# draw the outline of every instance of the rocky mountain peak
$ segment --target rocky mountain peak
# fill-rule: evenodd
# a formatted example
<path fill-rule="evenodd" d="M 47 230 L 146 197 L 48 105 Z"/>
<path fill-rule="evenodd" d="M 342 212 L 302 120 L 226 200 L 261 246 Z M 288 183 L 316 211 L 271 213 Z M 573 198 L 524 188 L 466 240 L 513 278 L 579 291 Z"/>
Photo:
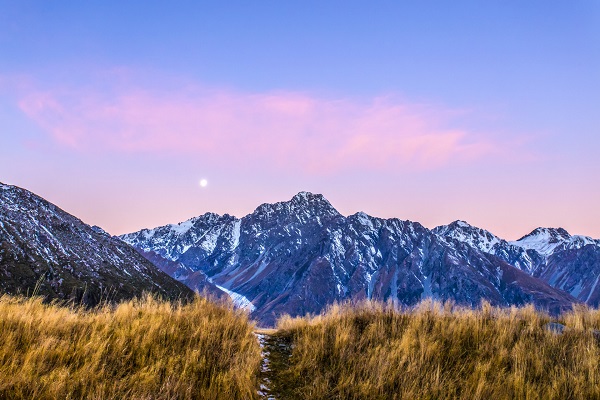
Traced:
<path fill-rule="evenodd" d="M 492 252 L 492 248 L 502 241 L 501 239 L 486 230 L 473 226 L 462 220 L 457 220 L 449 224 L 436 227 L 432 231 L 439 236 L 449 238 L 468 243 L 470 245 L 484 252 Z"/>
<path fill-rule="evenodd" d="M 528 250 L 534 250 L 544 256 L 548 256 L 559 249 L 578 249 L 590 244 L 598 246 L 600 242 L 589 237 L 577 235 L 570 235 L 564 228 L 547 228 L 539 227 L 518 240 L 510 243 Z"/>
<path fill-rule="evenodd" d="M 457 220 L 445 225 L 441 225 L 434 228 L 433 227 L 433 231 L 438 234 L 443 235 L 450 232 L 467 230 L 468 229 L 477 229 L 466 222 L 462 220 Z"/>
<path fill-rule="evenodd" d="M 456 220 L 449 225 L 453 227 L 468 228 L 475 228 L 464 220 Z"/>
<path fill-rule="evenodd" d="M 360 211 L 348 217 L 348 220 L 352 222 L 355 221 L 362 226 L 367 229 L 373 229 L 381 224 L 381 220 L 375 217 L 369 215 L 364 212 Z"/>
<path fill-rule="evenodd" d="M 302 191 L 291 198 L 290 203 L 298 207 L 317 209 L 325 211 L 331 211 L 338 213 L 333 207 L 329 201 L 321 194 L 314 194 L 310 192 Z"/>
<path fill-rule="evenodd" d="M 565 229 L 561 228 L 552 228 L 538 227 L 528 234 L 517 240 L 519 242 L 530 240 L 549 241 L 555 243 L 570 240 L 571 236 Z"/>
<path fill-rule="evenodd" d="M 333 217 L 341 215 L 322 194 L 315 194 L 304 191 L 298 193 L 288 201 L 273 203 L 274 204 L 266 203 L 261 205 L 256 209 L 252 215 L 261 218 L 277 218 L 294 216 L 302 221 L 312 217 Z"/>

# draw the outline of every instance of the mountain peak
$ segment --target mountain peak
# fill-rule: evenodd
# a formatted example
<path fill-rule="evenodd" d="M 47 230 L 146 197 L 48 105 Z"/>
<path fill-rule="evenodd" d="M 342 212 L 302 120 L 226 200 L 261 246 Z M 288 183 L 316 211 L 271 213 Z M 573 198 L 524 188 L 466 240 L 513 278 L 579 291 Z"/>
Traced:
<path fill-rule="evenodd" d="M 438 235 L 448 236 L 452 236 L 457 232 L 477 231 L 479 232 L 484 230 L 480 228 L 473 226 L 467 222 L 463 220 L 456 220 L 446 225 L 441 225 L 436 227 L 431 230 Z"/>
<path fill-rule="evenodd" d="M 259 206 L 253 214 L 265 214 L 270 215 L 273 213 L 283 213 L 288 215 L 295 214 L 298 216 L 336 216 L 340 214 L 322 194 L 314 194 L 310 192 L 302 191 L 295 195 L 288 201 L 273 203 L 266 203 Z"/>
<path fill-rule="evenodd" d="M 545 239 L 553 242 L 560 241 L 568 240 L 572 237 L 565 229 L 561 228 L 554 228 L 538 227 L 528 234 L 517 240 L 519 242 L 529 239 Z"/>
<path fill-rule="evenodd" d="M 463 220 L 457 220 L 448 225 L 453 227 L 468 228 L 476 228 L 467 222 Z"/>
<path fill-rule="evenodd" d="M 457 220 L 449 224 L 436 227 L 432 230 L 435 234 L 460 241 L 465 242 L 478 249 L 485 252 L 491 252 L 495 245 L 499 243 L 502 240 L 488 231 L 471 225 L 465 221 L 461 220 Z"/>
<path fill-rule="evenodd" d="M 315 194 L 311 192 L 305 191 L 301 191 L 292 197 L 291 201 L 294 202 L 309 202 L 307 203 L 318 201 L 316 202 L 320 202 L 324 201 L 328 202 L 325 197 L 321 194 Z"/>
<path fill-rule="evenodd" d="M 338 212 L 325 197 L 321 194 L 317 194 L 305 191 L 302 191 L 291 198 L 290 202 L 294 205 L 296 205 L 302 208 L 306 208 L 307 207 L 312 210 L 327 214 L 338 215 Z"/>
<path fill-rule="evenodd" d="M 356 213 L 348 217 L 351 220 L 355 219 L 354 220 L 358 221 L 361 225 L 371 228 L 373 228 L 373 220 L 377 219 L 369 215 L 362 211 L 360 211 Z"/>
<path fill-rule="evenodd" d="M 527 250 L 534 250 L 545 256 L 549 256 L 557 247 L 566 245 L 572 241 L 571 235 L 564 228 L 550 228 L 538 227 L 528 234 L 511 243 Z"/>

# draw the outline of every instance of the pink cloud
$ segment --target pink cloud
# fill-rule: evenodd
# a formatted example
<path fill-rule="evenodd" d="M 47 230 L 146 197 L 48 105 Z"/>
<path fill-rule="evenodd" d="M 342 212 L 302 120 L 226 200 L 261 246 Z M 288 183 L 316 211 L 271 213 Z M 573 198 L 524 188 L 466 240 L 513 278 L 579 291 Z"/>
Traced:
<path fill-rule="evenodd" d="M 21 110 L 59 143 L 79 151 L 150 152 L 197 156 L 216 163 L 236 161 L 235 166 L 247 163 L 268 167 L 299 169 L 309 173 L 330 173 L 352 169 L 383 170 L 403 170 L 436 168 L 453 163 L 465 163 L 501 153 L 503 146 L 484 135 L 451 126 L 450 111 L 436 107 L 414 104 L 391 97 L 379 97 L 368 100 L 334 99 L 292 92 L 248 93 L 228 90 L 184 89 L 178 92 L 115 86 L 108 90 L 75 88 L 58 90 L 29 89 L 21 93 L 19 104 Z"/>

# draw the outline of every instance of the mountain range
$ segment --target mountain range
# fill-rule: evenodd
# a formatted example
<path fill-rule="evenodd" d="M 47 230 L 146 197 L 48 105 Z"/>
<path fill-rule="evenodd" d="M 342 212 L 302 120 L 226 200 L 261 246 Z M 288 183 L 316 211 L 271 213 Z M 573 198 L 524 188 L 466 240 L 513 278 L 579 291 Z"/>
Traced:
<path fill-rule="evenodd" d="M 598 307 L 600 300 L 600 288 L 597 281 L 600 276 L 600 241 L 586 236 L 572 235 L 562 228 L 538 228 L 516 241 L 509 242 L 498 237 L 485 230 L 471 226 L 463 221 L 456 221 L 450 225 L 442 226 L 432 229 L 436 233 L 449 239 L 466 243 L 483 252 L 493 255 L 552 286 L 568 293 L 580 301 L 594 307 Z"/>
<path fill-rule="evenodd" d="M 518 306 L 531 303 L 552 313 L 560 313 L 578 302 L 597 307 L 600 302 L 600 241 L 584 236 L 571 235 L 562 228 L 539 228 L 516 241 L 507 241 L 461 220 L 429 230 L 417 222 L 372 217 L 361 212 L 348 216 L 341 215 L 322 195 L 302 192 L 287 201 L 261 205 L 243 218 L 209 213 L 177 223 L 115 237 L 98 227 L 92 227 L 31 192 L 14 186 L 0 184 L 0 293 L 40 294 L 47 297 L 94 305 L 103 300 L 119 301 L 151 292 L 169 299 L 189 298 L 195 290 L 216 297 L 229 296 L 237 306 L 247 309 L 261 325 L 272 325 L 282 313 L 294 316 L 320 312 L 334 302 L 370 299 L 390 302 L 398 306 L 411 306 L 425 299 L 452 300 L 459 304 L 477 307 L 483 299 L 497 306 Z"/>
<path fill-rule="evenodd" d="M 371 299 L 391 302 L 398 305 L 411 306 L 426 298 L 454 301 L 462 305 L 477 306 L 483 299 L 500 306 L 517 306 L 531 303 L 552 313 L 558 313 L 579 302 L 597 306 L 600 299 L 598 280 L 600 276 L 600 241 L 582 236 L 572 236 L 563 229 L 539 228 L 517 241 L 509 242 L 463 221 L 428 229 L 416 222 L 376 218 L 361 212 L 348 216 L 341 215 L 322 195 L 302 192 L 288 201 L 261 205 L 252 213 L 242 218 L 208 213 L 183 222 L 122 235 L 121 239 L 143 252 L 149 252 L 184 266 L 191 272 L 201 271 L 218 287 L 229 294 L 239 306 L 247 308 L 260 323 L 270 325 L 282 314 L 300 315 L 319 312 L 335 301 Z M 184 281 L 190 275 L 180 275 L 177 279 Z"/>

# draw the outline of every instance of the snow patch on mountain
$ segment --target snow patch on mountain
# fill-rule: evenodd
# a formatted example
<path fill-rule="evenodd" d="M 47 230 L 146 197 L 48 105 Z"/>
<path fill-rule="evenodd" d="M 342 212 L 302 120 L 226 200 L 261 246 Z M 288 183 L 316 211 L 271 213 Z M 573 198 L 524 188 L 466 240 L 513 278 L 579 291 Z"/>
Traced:
<path fill-rule="evenodd" d="M 364 225 L 367 229 L 372 230 L 373 228 L 373 224 L 371 220 L 367 214 L 363 212 L 357 212 L 359 213 L 355 214 L 360 224 Z"/>
<path fill-rule="evenodd" d="M 600 275 L 597 277 L 596 277 L 595 281 L 586 299 L 586 304 L 590 299 L 591 297 L 594 293 L 600 279 Z"/>
<path fill-rule="evenodd" d="M 236 220 L 234 224 L 232 236 L 232 249 L 235 249 L 239 244 L 240 235 L 241 231 L 241 220 Z"/>
<path fill-rule="evenodd" d="M 170 225 L 171 229 L 172 232 L 178 235 L 180 235 L 184 234 L 190 230 L 193 226 L 193 220 L 186 220 L 188 221 L 181 222 L 177 224 Z"/>
<path fill-rule="evenodd" d="M 215 285 L 220 289 L 229 295 L 235 307 L 245 310 L 249 312 L 253 312 L 256 308 L 250 300 L 246 297 L 240 294 L 219 285 Z"/>
<path fill-rule="evenodd" d="M 205 250 L 208 254 L 212 253 L 216 247 L 217 241 L 219 238 L 221 232 L 221 228 L 215 228 L 210 230 L 202 237 L 202 241 L 200 243 L 200 247 Z"/>

